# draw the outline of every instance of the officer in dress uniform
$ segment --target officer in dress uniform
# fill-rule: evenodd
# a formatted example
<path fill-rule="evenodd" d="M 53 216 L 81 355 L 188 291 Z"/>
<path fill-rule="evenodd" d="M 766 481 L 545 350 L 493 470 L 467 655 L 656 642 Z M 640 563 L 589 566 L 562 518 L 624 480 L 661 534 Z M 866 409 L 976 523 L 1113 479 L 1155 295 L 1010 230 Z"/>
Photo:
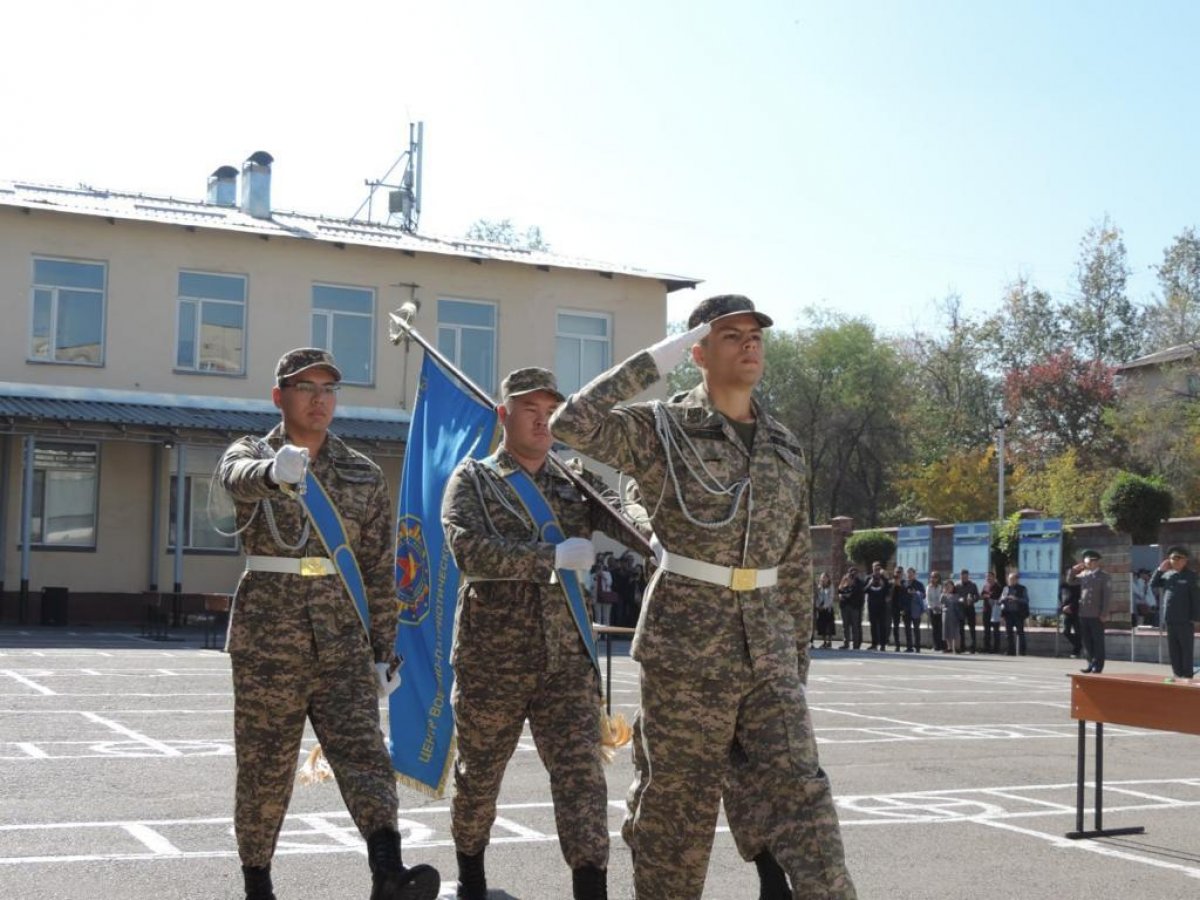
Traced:
<path fill-rule="evenodd" d="M 812 610 L 809 539 L 804 467 L 799 442 L 751 398 L 763 371 L 762 337 L 771 320 L 740 295 L 724 295 L 704 300 L 691 314 L 688 333 L 665 339 L 610 370 L 567 399 L 551 422 L 558 439 L 637 479 L 654 532 L 663 547 L 661 565 L 648 586 L 632 654 L 641 664 L 640 742 L 633 754 L 638 771 L 623 832 L 634 854 L 635 892 L 645 900 L 690 900 L 701 897 L 722 788 L 728 772 L 725 800 L 743 855 L 766 852 L 786 870 L 797 897 L 854 898 L 855 892 L 847 870 L 828 778 L 820 767 L 804 694 Z M 624 404 L 671 370 L 688 347 L 704 381 L 681 400 Z"/>
<path fill-rule="evenodd" d="M 1088 660 L 1088 666 L 1080 671 L 1084 673 L 1101 674 L 1106 663 L 1105 627 L 1110 617 L 1112 605 L 1111 577 L 1102 568 L 1102 555 L 1097 551 L 1088 549 L 1081 552 L 1083 562 L 1072 567 L 1067 574 L 1067 585 L 1078 585 L 1080 589 L 1078 616 L 1084 650 Z"/>
<path fill-rule="evenodd" d="M 400 662 L 394 650 L 397 621 L 392 518 L 386 481 L 379 467 L 329 432 L 341 376 L 332 355 L 317 348 L 288 351 L 277 363 L 272 399 L 283 419 L 265 438 L 243 437 L 226 449 L 216 471 L 219 482 L 234 499 L 247 566 L 237 591 L 227 647 L 232 659 L 235 742 L 237 765 L 235 829 L 248 900 L 275 900 L 269 868 L 290 798 L 306 719 L 311 721 L 352 818 L 366 840 L 372 880 L 371 900 L 434 900 L 441 884 L 437 871 L 426 865 L 405 868 L 401 861 L 395 778 L 380 728 L 379 695 L 398 684 Z M 345 530 L 335 537 L 314 526 L 301 501 L 306 490 L 323 490 Z M 357 601 L 326 545 L 350 547 L 365 590 Z M 353 566 L 342 553 L 338 561 Z"/>
<path fill-rule="evenodd" d="M 1192 679 L 1194 672 L 1194 623 L 1200 620 L 1200 589 L 1195 572 L 1188 568 L 1189 553 L 1185 546 L 1175 545 L 1168 548 L 1167 555 L 1154 574 L 1149 586 L 1162 590 L 1163 620 L 1166 627 L 1170 663 L 1175 677 Z"/>
<path fill-rule="evenodd" d="M 578 592 L 577 574 L 586 573 L 596 558 L 591 536 L 606 520 L 603 505 L 586 498 L 567 477 L 546 462 L 552 444 L 549 417 L 563 399 L 552 373 L 542 368 L 521 368 L 504 378 L 498 415 L 504 432 L 501 448 L 486 460 L 466 459 L 454 470 L 443 496 L 442 517 L 446 538 L 462 576 L 452 656 L 456 677 L 452 695 L 457 731 L 452 827 L 459 869 L 458 899 L 486 900 L 487 888 L 484 860 L 503 774 L 528 719 L 538 753 L 549 774 L 561 852 L 572 871 L 573 897 L 605 899 L 608 855 L 607 788 L 602 763 L 599 681 L 590 643 L 592 606 L 585 592 Z M 548 532 L 546 518 L 556 518 L 563 540 Z"/>

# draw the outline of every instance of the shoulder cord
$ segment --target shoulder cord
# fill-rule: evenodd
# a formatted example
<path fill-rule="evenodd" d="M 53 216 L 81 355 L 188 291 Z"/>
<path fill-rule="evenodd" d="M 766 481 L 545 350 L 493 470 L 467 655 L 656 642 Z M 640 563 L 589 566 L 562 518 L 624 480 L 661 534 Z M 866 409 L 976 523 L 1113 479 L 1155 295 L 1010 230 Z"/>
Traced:
<path fill-rule="evenodd" d="M 484 482 L 486 481 L 487 493 L 502 507 L 516 518 L 529 529 L 529 540 L 538 541 L 540 534 L 536 524 L 523 508 L 514 503 L 509 494 L 509 489 L 502 479 L 489 468 L 476 463 L 472 465 L 472 479 L 487 526 L 491 534 L 498 537 L 502 536 L 489 513 L 487 499 L 484 492 Z"/>
<path fill-rule="evenodd" d="M 690 523 L 704 529 L 713 530 L 726 526 L 737 517 L 743 496 L 747 495 L 747 507 L 752 505 L 751 479 L 747 476 L 727 485 L 722 484 L 705 464 L 694 444 L 683 429 L 670 415 L 661 401 L 651 403 L 655 421 L 655 432 L 664 450 L 667 475 L 673 485 L 676 500 L 683 515 Z M 725 518 L 714 521 L 704 521 L 697 518 L 687 507 L 674 463 L 676 455 L 690 476 L 711 496 L 731 495 L 731 505 L 729 513 Z M 661 493 L 653 512 L 648 512 L 651 519 L 656 514 L 662 501 Z M 667 484 L 664 479 L 664 493 Z"/>
<path fill-rule="evenodd" d="M 311 521 L 306 514 L 298 543 L 290 544 L 283 540 L 277 525 L 271 500 L 267 499 L 255 501 L 254 507 L 246 523 L 230 532 L 225 532 L 216 526 L 212 514 L 212 498 L 216 488 L 224 489 L 218 484 L 216 469 L 210 476 L 208 495 L 206 499 L 206 511 L 210 525 L 217 534 L 226 537 L 236 537 L 245 531 L 253 522 L 260 508 L 264 508 L 264 516 L 269 532 L 278 546 L 289 551 L 303 548 L 307 543 L 310 535 Z M 257 446 L 260 451 L 271 451 L 269 446 L 264 439 L 257 439 Z"/>

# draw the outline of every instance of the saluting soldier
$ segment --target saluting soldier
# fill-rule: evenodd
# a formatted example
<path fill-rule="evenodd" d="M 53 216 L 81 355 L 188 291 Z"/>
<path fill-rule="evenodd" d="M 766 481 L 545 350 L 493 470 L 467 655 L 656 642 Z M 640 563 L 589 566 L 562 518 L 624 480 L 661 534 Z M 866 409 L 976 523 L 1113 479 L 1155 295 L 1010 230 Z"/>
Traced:
<path fill-rule="evenodd" d="M 486 900 L 487 886 L 484 861 L 503 773 L 528 719 L 538 754 L 548 770 L 561 851 L 572 871 L 573 897 L 605 899 L 608 856 L 607 789 L 602 763 L 599 681 L 591 632 L 592 609 L 577 576 L 591 568 L 596 556 L 590 535 L 604 523 L 603 505 L 586 498 L 567 477 L 546 463 L 553 441 L 548 420 L 563 399 L 552 373 L 542 368 L 521 368 L 503 379 L 498 414 L 504 435 L 497 453 L 483 460 L 465 459 L 453 472 L 443 498 L 442 517 L 446 538 L 462 576 L 452 657 L 456 678 L 452 695 L 457 731 L 452 827 L 459 870 L 457 897 L 463 900 Z"/>
<path fill-rule="evenodd" d="M 634 749 L 638 772 L 623 833 L 633 852 L 636 895 L 647 900 L 700 898 L 725 774 L 730 773 L 726 802 L 733 823 L 758 816 L 758 827 L 738 841 L 743 853 L 779 861 L 798 897 L 854 898 L 828 779 L 819 766 L 804 691 L 812 608 L 805 474 L 799 442 L 751 397 L 763 373 L 763 330 L 773 322 L 742 295 L 723 295 L 703 300 L 691 314 L 686 333 L 662 341 L 613 368 L 567 399 L 551 422 L 558 439 L 636 478 L 654 531 L 663 548 L 660 567 L 648 587 L 632 655 L 641 663 L 640 746 Z M 704 380 L 684 398 L 623 405 L 663 376 L 689 347 Z"/>
<path fill-rule="evenodd" d="M 1188 568 L 1189 554 L 1187 548 L 1181 545 L 1175 545 L 1168 548 L 1167 555 L 1154 574 L 1149 586 L 1162 590 L 1163 618 L 1166 628 L 1170 662 L 1175 677 L 1192 678 L 1194 673 L 1194 623 L 1200 620 L 1200 589 L 1195 572 Z"/>
<path fill-rule="evenodd" d="M 217 468 L 219 482 L 234 499 L 247 568 L 237 589 L 228 642 L 232 663 L 237 767 L 235 829 L 248 900 L 274 900 L 270 866 L 291 794 L 306 718 L 311 721 L 352 818 L 366 840 L 372 880 L 371 900 L 434 900 L 441 884 L 438 873 L 428 865 L 402 866 L 395 778 L 380 728 L 379 695 L 397 686 L 399 662 L 394 649 L 397 621 L 392 518 L 386 481 L 378 466 L 329 432 L 342 376 L 331 353 L 303 347 L 284 354 L 276 366 L 272 399 L 283 419 L 265 438 L 243 437 L 227 448 Z M 351 553 L 336 553 L 343 542 Z"/>
<path fill-rule="evenodd" d="M 1111 577 L 1102 568 L 1102 555 L 1097 551 L 1088 549 L 1081 552 L 1083 562 L 1072 567 L 1067 574 L 1067 585 L 1080 585 L 1080 594 L 1078 614 L 1084 650 L 1089 664 L 1081 672 L 1100 674 L 1106 663 L 1105 627 L 1110 617 L 1112 604 Z"/>

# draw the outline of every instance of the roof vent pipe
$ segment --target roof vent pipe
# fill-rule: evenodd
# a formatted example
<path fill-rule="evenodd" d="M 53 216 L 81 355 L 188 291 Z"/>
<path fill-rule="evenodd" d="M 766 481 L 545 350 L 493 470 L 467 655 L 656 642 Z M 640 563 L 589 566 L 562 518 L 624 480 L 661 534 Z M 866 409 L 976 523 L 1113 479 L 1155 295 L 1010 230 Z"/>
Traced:
<path fill-rule="evenodd" d="M 272 156 L 264 151 L 256 151 L 242 164 L 241 181 L 241 207 L 243 211 L 256 218 L 271 219 L 270 189 Z"/>
<path fill-rule="evenodd" d="M 236 191 L 236 184 L 238 173 L 236 168 L 226 165 L 218 168 L 208 177 L 207 194 L 207 203 L 225 207 L 235 207 L 237 202 Z"/>

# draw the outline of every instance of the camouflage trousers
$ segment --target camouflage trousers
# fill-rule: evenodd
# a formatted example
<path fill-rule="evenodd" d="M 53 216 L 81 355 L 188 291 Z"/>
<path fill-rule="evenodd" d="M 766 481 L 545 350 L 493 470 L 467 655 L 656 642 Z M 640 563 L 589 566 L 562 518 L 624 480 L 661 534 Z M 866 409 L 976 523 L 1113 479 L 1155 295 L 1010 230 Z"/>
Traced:
<path fill-rule="evenodd" d="M 606 869 L 608 860 L 607 789 L 600 750 L 599 699 L 594 670 L 586 656 L 568 663 L 570 668 L 555 672 L 499 673 L 458 665 L 452 696 L 457 732 L 457 754 L 454 766 L 455 795 L 452 801 L 452 833 L 457 851 L 473 855 L 486 848 L 496 815 L 496 802 L 505 768 L 517 745 L 527 718 L 540 759 L 548 771 L 561 852 L 570 868 L 591 865 Z"/>
<path fill-rule="evenodd" d="M 819 767 L 807 706 L 798 675 L 759 681 L 749 687 L 721 682 L 695 683 L 678 673 L 647 671 L 644 665 L 641 682 L 642 707 L 634 723 L 635 781 L 630 790 L 622 835 L 633 852 L 635 889 L 638 900 L 689 900 L 702 896 L 720 800 L 724 797 L 728 821 L 741 855 L 748 861 L 768 849 L 789 875 L 795 896 L 820 900 L 854 900 L 856 894 L 845 864 L 841 837 L 828 779 Z"/>
<path fill-rule="evenodd" d="M 318 652 L 314 643 L 302 648 L 269 643 L 232 653 L 235 746 L 237 763 L 235 830 L 242 865 L 267 866 L 273 855 L 295 781 L 306 717 L 310 719 L 355 825 L 365 837 L 381 827 L 395 827 L 398 805 L 395 778 L 380 729 L 377 688 L 369 646 L 360 635 L 351 634 Z"/>

